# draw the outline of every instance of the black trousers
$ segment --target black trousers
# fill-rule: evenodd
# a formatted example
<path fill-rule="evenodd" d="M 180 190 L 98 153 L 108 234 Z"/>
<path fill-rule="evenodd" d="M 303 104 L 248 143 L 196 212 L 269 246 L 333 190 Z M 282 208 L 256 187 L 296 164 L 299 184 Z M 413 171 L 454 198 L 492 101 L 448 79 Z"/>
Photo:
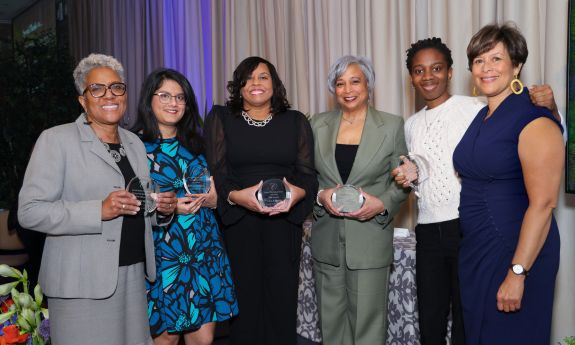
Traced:
<path fill-rule="evenodd" d="M 248 214 L 237 223 L 226 228 L 224 234 L 239 304 L 239 316 L 231 320 L 230 329 L 230 344 L 235 345 L 296 345 L 296 337 L 297 299 L 299 264 L 301 250 L 302 226 L 290 223 L 281 216 L 272 217 L 253 214 Z"/>
<path fill-rule="evenodd" d="M 448 316 L 451 310 L 452 316 L 451 340 L 453 345 L 464 345 L 465 341 L 462 312 L 460 298 L 458 272 L 458 250 L 461 237 L 459 219 L 455 219 L 443 222 L 427 224 L 418 224 L 415 229 L 417 242 L 416 249 L 416 277 L 421 345 L 433 345 L 446 344 Z"/>

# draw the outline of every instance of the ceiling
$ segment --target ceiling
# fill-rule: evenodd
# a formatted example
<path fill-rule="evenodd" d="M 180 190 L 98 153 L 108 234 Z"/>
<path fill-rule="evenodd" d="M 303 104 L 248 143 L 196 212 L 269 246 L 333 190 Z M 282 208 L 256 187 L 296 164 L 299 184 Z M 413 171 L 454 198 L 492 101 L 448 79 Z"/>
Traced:
<path fill-rule="evenodd" d="M 32 4 L 38 0 L 0 0 L 0 24 L 7 24 L 11 23 L 11 20 L 27 8 Z"/>

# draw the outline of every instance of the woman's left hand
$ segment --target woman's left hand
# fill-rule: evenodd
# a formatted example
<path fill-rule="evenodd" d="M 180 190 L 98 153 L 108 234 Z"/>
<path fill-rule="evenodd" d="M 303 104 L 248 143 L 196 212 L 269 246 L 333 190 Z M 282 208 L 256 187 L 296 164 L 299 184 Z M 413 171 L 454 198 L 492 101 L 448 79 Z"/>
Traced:
<path fill-rule="evenodd" d="M 547 108 L 551 111 L 557 120 L 560 121 L 561 119 L 558 112 L 558 108 L 556 103 L 552 89 L 549 85 L 545 84 L 541 85 L 534 85 L 529 88 L 529 95 L 532 101 L 535 105 Z"/>
<path fill-rule="evenodd" d="M 177 204 L 177 198 L 175 192 L 171 191 L 167 192 L 156 193 L 156 205 L 158 212 L 165 215 L 169 215 L 173 213 L 176 208 Z"/>
<path fill-rule="evenodd" d="M 362 221 L 366 221 L 385 211 L 385 206 L 382 201 L 378 198 L 374 196 L 367 193 L 360 188 L 359 190 L 365 199 L 364 203 L 361 208 L 356 211 L 344 214 L 348 218 L 353 218 Z"/>
<path fill-rule="evenodd" d="M 208 193 L 203 195 L 205 195 L 206 196 L 204 201 L 202 205 L 202 207 L 207 207 L 212 209 L 216 208 L 217 204 L 218 198 L 216 190 L 213 179 L 213 176 L 210 176 L 210 189 Z"/>
<path fill-rule="evenodd" d="M 524 284 L 525 276 L 521 275 L 517 275 L 513 273 L 509 270 L 507 275 L 505 279 L 499 288 L 496 296 L 497 302 L 497 310 L 507 312 L 512 312 L 519 311 L 521 307 L 521 303 L 524 290 Z"/>
<path fill-rule="evenodd" d="M 291 193 L 291 198 L 282 201 L 272 207 L 268 208 L 271 210 L 269 214 L 271 216 L 276 215 L 281 213 L 285 213 L 289 212 L 294 205 L 305 197 L 306 193 L 305 190 L 288 182 L 284 176 L 283 182 L 289 189 Z"/>
<path fill-rule="evenodd" d="M 418 180 L 418 173 L 417 166 L 405 156 L 401 155 L 400 158 L 403 163 L 396 168 L 392 170 L 391 174 L 394 178 L 397 184 L 401 185 L 404 189 L 405 188 L 409 187 L 412 182 Z"/>

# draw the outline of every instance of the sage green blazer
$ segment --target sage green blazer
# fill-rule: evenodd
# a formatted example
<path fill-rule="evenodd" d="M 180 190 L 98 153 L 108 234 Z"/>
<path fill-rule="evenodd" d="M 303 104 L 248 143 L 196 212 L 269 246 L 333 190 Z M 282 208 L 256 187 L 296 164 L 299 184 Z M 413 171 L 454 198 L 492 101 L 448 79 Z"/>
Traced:
<path fill-rule="evenodd" d="M 312 232 L 312 256 L 319 262 L 339 266 L 339 251 L 340 235 L 345 243 L 346 264 L 351 269 L 364 269 L 385 267 L 391 264 L 393 259 L 393 217 L 398 211 L 402 202 L 407 198 L 409 191 L 397 186 L 391 175 L 397 157 L 407 152 L 404 134 L 404 122 L 401 117 L 376 110 L 369 106 L 360 143 L 347 183 L 362 188 L 366 192 L 381 199 L 386 208 L 387 214 L 378 216 L 366 221 L 331 216 L 323 207 L 316 204 L 314 208 L 315 223 Z M 315 144 L 315 165 L 318 175 L 320 189 L 326 189 L 343 183 L 339 174 L 335 158 L 336 142 L 342 111 L 338 109 L 313 116 L 311 121 Z"/>

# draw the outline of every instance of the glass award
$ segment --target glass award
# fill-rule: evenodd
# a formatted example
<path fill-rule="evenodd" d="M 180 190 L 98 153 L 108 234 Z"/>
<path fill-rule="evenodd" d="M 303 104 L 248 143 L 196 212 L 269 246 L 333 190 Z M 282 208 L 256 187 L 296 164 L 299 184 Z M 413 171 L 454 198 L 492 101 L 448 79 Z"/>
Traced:
<path fill-rule="evenodd" d="M 282 201 L 287 200 L 291 198 L 291 193 L 288 187 L 284 183 L 283 179 L 269 179 L 264 181 L 260 187 L 257 192 L 257 197 L 258 201 L 262 207 L 272 207 Z"/>
<path fill-rule="evenodd" d="M 429 177 L 429 163 L 423 156 L 411 153 L 408 154 L 399 158 L 398 166 L 401 172 L 409 183 L 409 185 L 413 190 L 416 196 L 420 198 L 419 186 L 426 181 Z"/>
<path fill-rule="evenodd" d="M 352 185 L 347 184 L 337 188 L 334 192 L 331 197 L 332 202 L 335 208 L 339 210 L 339 212 L 344 213 L 348 213 L 356 211 L 362 207 L 365 199 L 361 193 L 358 188 Z"/>
<path fill-rule="evenodd" d="M 197 165 L 189 165 L 184 172 L 183 177 L 183 184 L 184 188 L 188 194 L 205 194 L 209 192 L 211 187 L 210 180 L 210 174 L 208 170 L 204 167 Z"/>
<path fill-rule="evenodd" d="M 154 181 L 149 178 L 145 177 L 137 177 L 132 178 L 128 184 L 126 190 L 134 195 L 141 203 L 140 207 L 140 211 L 146 216 L 154 212 L 156 209 L 157 194 L 159 193 L 159 187 Z"/>

